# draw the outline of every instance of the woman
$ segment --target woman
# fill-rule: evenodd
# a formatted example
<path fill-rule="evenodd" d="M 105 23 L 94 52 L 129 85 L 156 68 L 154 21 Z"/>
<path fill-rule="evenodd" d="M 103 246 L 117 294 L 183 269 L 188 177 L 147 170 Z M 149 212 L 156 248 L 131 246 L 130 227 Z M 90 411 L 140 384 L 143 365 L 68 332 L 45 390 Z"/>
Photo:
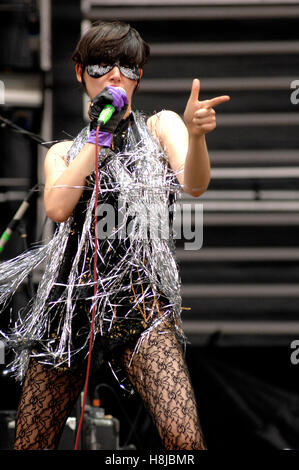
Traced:
<path fill-rule="evenodd" d="M 94 25 L 80 40 L 73 55 L 77 80 L 82 84 L 91 101 L 89 113 L 91 122 L 73 141 L 57 143 L 49 151 L 45 160 L 45 191 L 44 198 L 47 215 L 60 226 L 49 246 L 31 254 L 32 265 L 47 259 L 47 266 L 36 297 L 27 314 L 16 325 L 13 338 L 21 351 L 12 368 L 25 378 L 17 415 L 15 449 L 56 449 L 67 418 L 83 386 L 91 332 L 92 312 L 94 312 L 94 335 L 92 355 L 97 363 L 107 360 L 122 387 L 133 387 L 140 395 L 156 426 L 165 449 L 205 449 L 194 396 L 182 349 L 185 340 L 181 325 L 180 282 L 173 255 L 171 234 L 167 237 L 148 237 L 150 221 L 156 221 L 157 207 L 160 215 L 169 209 L 181 188 L 190 195 L 198 197 L 207 189 L 210 177 L 209 158 L 204 135 L 215 128 L 215 106 L 228 100 L 228 95 L 199 102 L 200 80 L 194 79 L 184 115 L 184 121 L 174 112 L 164 110 L 145 121 L 140 114 L 132 112 L 132 99 L 142 76 L 142 70 L 149 56 L 149 47 L 134 29 L 121 22 L 101 22 Z M 96 204 L 98 212 L 104 207 L 113 208 L 118 216 L 122 215 L 125 223 L 113 220 L 112 229 L 114 236 L 100 233 L 103 226 L 98 224 L 93 208 Z M 98 129 L 98 119 L 106 104 L 112 104 L 115 110 L 111 118 Z M 98 171 L 95 164 L 96 144 L 99 148 Z M 93 272 L 95 251 L 98 257 Z M 130 225 L 129 234 L 124 228 Z"/>

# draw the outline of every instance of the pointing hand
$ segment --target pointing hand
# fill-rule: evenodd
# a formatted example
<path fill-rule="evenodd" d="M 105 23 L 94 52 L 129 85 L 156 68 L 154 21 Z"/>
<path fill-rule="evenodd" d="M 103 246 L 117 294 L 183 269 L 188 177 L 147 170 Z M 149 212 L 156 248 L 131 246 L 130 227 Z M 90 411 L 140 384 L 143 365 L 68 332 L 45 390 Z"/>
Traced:
<path fill-rule="evenodd" d="M 230 96 L 226 95 L 219 96 L 208 100 L 199 101 L 200 85 L 200 79 L 194 79 L 192 85 L 191 93 L 186 106 L 184 116 L 185 123 L 190 134 L 194 136 L 201 136 L 215 129 L 216 125 L 216 111 L 212 108 L 230 100 Z"/>

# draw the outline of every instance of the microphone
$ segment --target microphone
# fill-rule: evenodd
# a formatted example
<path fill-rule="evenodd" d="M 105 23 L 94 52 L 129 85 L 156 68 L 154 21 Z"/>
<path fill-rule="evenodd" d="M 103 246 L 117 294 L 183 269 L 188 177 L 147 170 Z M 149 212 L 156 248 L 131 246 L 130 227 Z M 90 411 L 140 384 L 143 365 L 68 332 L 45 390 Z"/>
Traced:
<path fill-rule="evenodd" d="M 110 104 L 106 104 L 100 114 L 97 121 L 98 123 L 98 125 L 102 126 L 106 124 L 110 119 L 114 113 L 116 109 L 116 108 L 114 105 Z M 122 94 L 126 96 L 126 94 L 125 90 L 121 87 L 115 87 L 113 88 L 117 88 Z M 120 107 L 119 111 L 121 109 Z"/>

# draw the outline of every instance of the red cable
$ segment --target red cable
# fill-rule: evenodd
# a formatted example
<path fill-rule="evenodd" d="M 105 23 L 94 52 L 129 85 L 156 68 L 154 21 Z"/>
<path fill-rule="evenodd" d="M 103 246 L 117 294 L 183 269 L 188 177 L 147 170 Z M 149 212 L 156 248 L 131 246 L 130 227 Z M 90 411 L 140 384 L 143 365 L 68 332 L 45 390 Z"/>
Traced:
<path fill-rule="evenodd" d="M 97 291 L 97 259 L 98 241 L 96 233 L 97 221 L 97 205 L 99 188 L 98 179 L 99 181 L 98 168 L 98 137 L 100 126 L 97 126 L 96 133 L 95 160 L 95 173 L 96 177 L 95 188 L 95 195 L 94 218 L 94 230 L 95 232 L 94 241 L 94 300 L 96 297 Z M 85 408 L 89 381 L 91 360 L 93 339 L 94 325 L 95 314 L 96 308 L 96 304 L 95 299 L 94 304 L 92 312 L 91 327 L 90 332 L 89 349 L 84 391 L 80 420 L 77 432 L 75 446 L 74 450 L 78 450 L 79 439 L 83 422 Z"/>

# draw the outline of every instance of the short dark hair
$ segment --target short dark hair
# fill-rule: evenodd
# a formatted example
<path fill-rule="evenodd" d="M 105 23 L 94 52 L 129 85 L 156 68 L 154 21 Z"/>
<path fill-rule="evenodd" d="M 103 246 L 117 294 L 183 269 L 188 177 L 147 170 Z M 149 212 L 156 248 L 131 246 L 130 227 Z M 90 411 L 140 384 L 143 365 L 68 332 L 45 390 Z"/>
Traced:
<path fill-rule="evenodd" d="M 72 55 L 72 60 L 77 64 L 82 64 L 82 73 L 87 65 L 96 64 L 102 61 L 114 62 L 119 61 L 125 63 L 133 63 L 140 68 L 144 66 L 148 59 L 150 54 L 150 47 L 141 37 L 137 31 L 128 24 L 121 21 L 100 21 L 93 23 L 90 29 L 81 37 Z"/>

